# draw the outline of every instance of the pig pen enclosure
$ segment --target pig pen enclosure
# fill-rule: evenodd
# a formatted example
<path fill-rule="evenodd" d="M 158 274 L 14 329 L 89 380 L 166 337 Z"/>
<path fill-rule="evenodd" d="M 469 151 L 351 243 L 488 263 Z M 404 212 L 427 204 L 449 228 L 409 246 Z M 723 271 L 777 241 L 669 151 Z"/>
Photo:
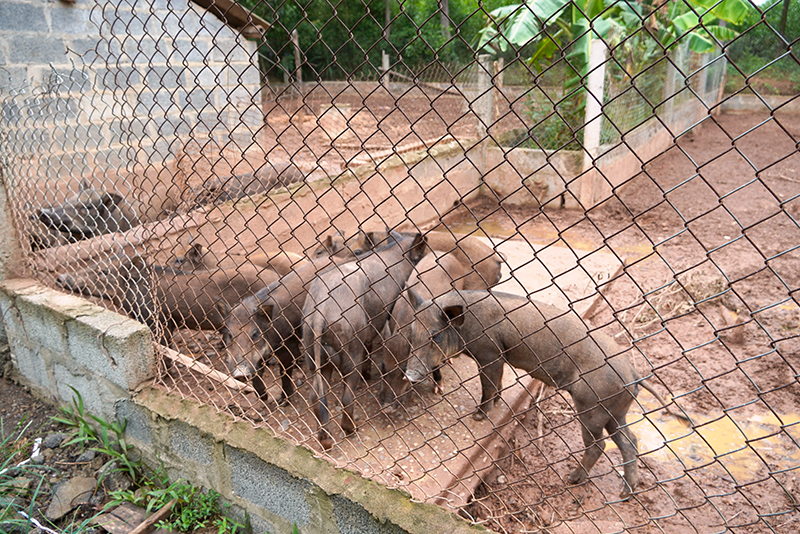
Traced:
<path fill-rule="evenodd" d="M 435 503 L 495 532 L 791 532 L 797 528 L 800 460 L 797 365 L 800 307 L 797 302 L 800 200 L 800 116 L 789 112 L 795 93 L 776 103 L 760 96 L 754 73 L 728 57 L 732 45 L 768 23 L 765 18 L 716 40 L 702 55 L 688 45 L 692 32 L 718 36 L 711 12 L 669 45 L 645 32 L 647 16 L 627 33 L 603 36 L 588 30 L 556 43 L 558 50 L 545 65 L 522 61 L 526 49 L 513 42 L 453 63 L 405 64 L 401 45 L 383 40 L 357 46 L 363 61 L 341 76 L 303 58 L 323 42 L 323 31 L 306 18 L 290 24 L 277 7 L 268 13 L 227 2 L 216 7 L 154 2 L 135 7 L 107 2 L 90 10 L 97 41 L 67 69 L 46 68 L 38 81 L 1 86 L 0 166 L 22 248 L 21 271 L 52 287 L 82 296 L 151 326 L 158 359 L 153 386 L 268 431 L 330 463 L 409 494 L 413 501 Z M 418 294 L 490 289 L 487 300 L 509 293 L 560 310 L 540 327 L 568 347 L 557 352 L 558 370 L 574 368 L 570 347 L 584 338 L 613 339 L 639 372 L 690 425 L 661 407 L 651 392 L 641 390 L 622 423 L 637 437 L 640 484 L 625 496 L 624 460 L 611 438 L 584 482 L 570 484 L 570 474 L 591 444 L 570 395 L 506 364 L 499 399 L 481 421 L 473 417 L 482 398 L 481 367 L 464 353 L 443 361 L 441 385 L 427 379 L 412 385 L 394 370 L 392 340 L 412 335 L 393 322 L 398 308 L 413 300 L 404 287 L 415 282 Z M 286 33 L 311 27 L 315 42 L 276 48 L 270 32 Z M 340 369 L 328 377 L 304 357 L 324 344 Z M 790 38 L 781 39 L 773 62 L 798 69 Z M 753 94 L 755 107 L 747 113 L 727 113 L 724 105 L 734 97 Z M 616 354 L 608 353 L 573 379 L 595 391 L 593 372 Z M 329 339 L 310 325 L 315 312 L 340 329 Z M 567 342 L 555 325 L 562 316 L 581 321 Z M 540 40 L 564 13 L 557 11 L 537 21 Z M 440 51 L 470 45 L 459 35 L 428 47 Z M 366 358 L 329 348 L 356 340 Z M 591 36 L 583 68 L 570 61 Z M 620 3 L 611 3 L 591 20 L 609 20 Z M 509 320 L 510 314 L 485 318 L 485 331 Z M 351 309 L 335 299 L 342 286 L 350 289 Z M 324 385 L 330 386 L 326 408 L 314 402 Z M 345 404 L 350 404 L 356 431 L 348 434 Z M 483 331 L 460 333 L 467 344 Z M 319 433 L 330 410 L 329 436 Z M 300 63 L 290 70 L 282 59 L 291 56 Z M 601 411 L 612 402 L 597 392 Z M 410 244 L 417 235 L 427 243 L 423 249 Z M 533 335 L 516 323 L 518 338 Z"/>

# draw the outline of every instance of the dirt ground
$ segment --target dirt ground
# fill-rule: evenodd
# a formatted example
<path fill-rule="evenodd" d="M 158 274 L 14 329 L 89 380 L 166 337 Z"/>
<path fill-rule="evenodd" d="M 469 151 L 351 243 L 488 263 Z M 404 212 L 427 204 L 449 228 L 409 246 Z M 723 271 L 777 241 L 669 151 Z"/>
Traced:
<path fill-rule="evenodd" d="M 624 345 L 632 344 L 635 366 L 694 419 L 693 430 L 661 411 L 642 417 L 641 413 L 658 407 L 649 392 L 642 392 L 628 419 L 639 439 L 642 485 L 630 500 L 621 502 L 620 456 L 610 442 L 587 483 L 574 488 L 565 484 L 582 451 L 579 427 L 565 394 L 550 391 L 521 420 L 508 441 L 509 448 L 462 514 L 498 532 L 652 532 L 794 532 L 799 524 L 800 421 L 797 353 L 800 311 L 794 296 L 800 281 L 797 265 L 800 240 L 800 153 L 800 116 L 755 114 L 714 116 L 680 138 L 677 145 L 646 165 L 644 172 L 618 191 L 616 197 L 585 215 L 572 211 L 505 211 L 488 201 L 479 202 L 447 222 L 457 232 L 475 231 L 496 239 L 524 239 L 540 247 L 570 247 L 586 254 L 609 253 L 626 262 L 625 272 L 602 290 L 604 298 L 590 321 Z M 469 416 L 479 395 L 473 369 L 463 356 L 445 369 L 445 397 L 424 388 L 406 402 L 401 413 L 386 415 L 377 410 L 375 382 L 358 392 L 358 438 L 344 441 L 328 458 L 398 487 L 423 479 L 425 467 L 392 450 L 396 439 L 409 451 L 429 441 L 433 463 L 462 449 L 482 430 Z M 316 426 L 306 406 L 307 384 L 296 374 L 300 388 L 289 407 L 264 406 L 250 393 L 222 389 L 178 366 L 163 376 L 163 385 L 275 430 L 321 454 L 313 439 Z M 186 339 L 181 348 L 212 367 L 223 367 L 215 351 L 219 338 L 204 333 Z M 0 390 L 0 405 L 10 411 L 26 404 L 10 404 L 6 387 Z"/>
<path fill-rule="evenodd" d="M 591 320 L 622 343 L 633 342 L 636 367 L 643 373 L 652 368 L 655 382 L 660 382 L 695 421 L 694 434 L 662 414 L 632 425 L 639 437 L 643 484 L 628 502 L 616 502 L 620 484 L 617 453 L 607 451 L 584 486 L 567 488 L 564 483 L 579 450 L 579 429 L 562 397 L 556 394 L 540 403 L 541 414 L 530 413 L 511 439 L 512 449 L 468 509 L 468 514 L 500 532 L 524 532 L 562 524 L 563 531 L 704 532 L 728 530 L 736 532 L 794 532 L 797 528 L 798 467 L 800 463 L 797 364 L 800 311 L 794 297 L 798 284 L 798 219 L 800 117 L 748 114 L 713 117 L 680 139 L 678 145 L 657 158 L 614 199 L 585 217 L 567 211 L 541 214 L 500 213 L 487 204 L 474 212 L 496 232 L 511 234 L 518 229 L 526 238 L 592 250 L 609 250 L 628 263 L 625 274 L 604 291 L 606 304 Z M 651 410 L 649 394 L 645 392 L 638 397 Z M 632 419 L 640 418 L 641 409 L 634 409 Z"/>
<path fill-rule="evenodd" d="M 586 254 L 609 253 L 626 262 L 625 273 L 603 290 L 604 299 L 590 321 L 624 345 L 633 343 L 635 365 L 695 420 L 694 432 L 662 412 L 641 416 L 641 412 L 658 408 L 650 393 L 642 393 L 629 418 L 640 441 L 642 485 L 632 499 L 620 503 L 619 455 L 611 443 L 586 484 L 569 488 L 564 481 L 582 452 L 580 430 L 565 394 L 550 392 L 525 417 L 509 441 L 511 447 L 462 514 L 499 532 L 525 532 L 545 528 L 561 531 L 708 532 L 728 528 L 736 532 L 792 532 L 798 521 L 796 469 L 800 464 L 797 363 L 800 311 L 792 295 L 798 286 L 797 253 L 800 231 L 795 219 L 800 211 L 800 157 L 795 149 L 800 136 L 800 117 L 747 114 L 714 116 L 679 139 L 679 144 L 647 164 L 644 172 L 618 191 L 618 196 L 584 216 L 574 211 L 506 211 L 485 200 L 447 221 L 454 232 L 476 232 L 497 239 L 524 239 L 539 247 L 568 247 Z M 484 431 L 467 417 L 480 394 L 469 363 L 458 357 L 445 371 L 445 397 L 436 396 L 428 389 L 406 402 L 403 414 L 384 415 L 376 408 L 377 384 L 358 393 L 358 439 L 342 440 L 327 457 L 331 461 L 408 490 L 423 486 L 426 471 L 445 462 Z M 251 394 L 227 392 L 228 410 L 265 425 L 322 454 L 313 437 L 316 426 L 306 404 L 307 384 L 301 385 L 289 408 L 261 407 Z M 202 394 L 186 374 L 164 380 L 191 397 L 225 405 L 209 385 Z M 218 366 L 213 351 L 206 351 L 207 364 Z"/>

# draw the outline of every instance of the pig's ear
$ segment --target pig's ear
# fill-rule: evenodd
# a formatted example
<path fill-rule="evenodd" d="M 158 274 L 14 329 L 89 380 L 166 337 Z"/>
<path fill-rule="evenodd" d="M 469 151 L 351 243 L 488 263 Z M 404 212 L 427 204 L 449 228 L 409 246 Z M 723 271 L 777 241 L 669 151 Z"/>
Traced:
<path fill-rule="evenodd" d="M 117 193 L 110 193 L 106 192 L 102 198 L 102 203 L 108 208 L 112 208 L 117 206 L 123 201 L 123 197 Z"/>
<path fill-rule="evenodd" d="M 215 307 L 222 317 L 227 317 L 230 313 L 230 307 L 224 299 L 220 298 L 220 299 L 216 300 L 214 304 Z"/>
<path fill-rule="evenodd" d="M 451 306 L 445 307 L 442 311 L 445 321 L 449 324 L 457 328 L 462 326 L 464 322 L 464 307 L 460 305 Z"/>
<path fill-rule="evenodd" d="M 203 252 L 203 245 L 199 243 L 192 243 L 188 250 L 186 251 L 185 256 L 188 259 L 194 264 L 198 264 L 202 262 Z"/>
<path fill-rule="evenodd" d="M 380 232 L 364 232 L 365 241 L 369 248 L 374 249 L 378 244 L 381 239 Z"/>
<path fill-rule="evenodd" d="M 418 262 L 424 256 L 427 249 L 427 238 L 420 233 L 417 233 L 414 238 L 414 242 L 413 243 L 409 254 L 409 258 L 411 261 Z"/>
<path fill-rule="evenodd" d="M 322 241 L 320 246 L 315 250 L 314 255 L 318 257 L 322 256 L 326 253 L 331 254 L 333 247 L 333 239 L 331 235 L 327 235 Z"/>
<path fill-rule="evenodd" d="M 259 305 L 259 309 L 262 314 L 268 318 L 272 319 L 273 308 L 273 304 L 269 303 L 264 303 Z"/>
<path fill-rule="evenodd" d="M 407 290 L 407 294 L 409 302 L 415 310 L 416 310 L 423 301 L 419 294 L 417 294 L 413 289 L 409 288 Z"/>
<path fill-rule="evenodd" d="M 145 259 L 141 256 L 137 254 L 130 258 L 130 263 L 133 268 L 139 271 L 139 273 L 144 273 L 147 268 L 147 264 Z"/>

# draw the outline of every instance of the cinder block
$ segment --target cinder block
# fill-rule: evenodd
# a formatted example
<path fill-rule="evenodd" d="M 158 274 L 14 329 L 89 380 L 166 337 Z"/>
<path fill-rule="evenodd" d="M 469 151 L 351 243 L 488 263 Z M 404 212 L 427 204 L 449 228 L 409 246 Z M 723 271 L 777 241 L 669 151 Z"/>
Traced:
<path fill-rule="evenodd" d="M 22 325 L 20 334 L 25 336 L 28 344 L 33 347 L 41 347 L 62 355 L 66 350 L 66 330 L 65 323 L 69 318 L 55 312 L 52 308 L 46 305 L 46 301 L 32 294 L 29 298 L 16 298 L 14 304 L 19 312 Z"/>
<path fill-rule="evenodd" d="M 71 403 L 76 397 L 72 387 L 80 394 L 86 412 L 90 413 L 103 419 L 108 422 L 114 422 L 116 415 L 114 405 L 115 401 L 128 393 L 121 390 L 113 390 L 106 381 L 90 375 L 80 374 L 61 364 L 56 364 L 52 366 L 55 383 L 55 391 L 60 399 L 64 402 Z"/>
<path fill-rule="evenodd" d="M 89 9 L 67 5 L 61 3 L 51 4 L 50 13 L 52 31 L 57 34 L 75 35 L 77 36 L 86 35 L 94 28 L 90 28 L 89 17 Z"/>
<path fill-rule="evenodd" d="M 9 343 L 11 347 L 13 360 L 19 373 L 29 382 L 38 387 L 48 390 L 53 390 L 53 385 L 48 372 L 48 362 L 46 362 L 40 350 L 33 350 L 21 339 L 16 339 L 14 335 L 9 335 Z"/>
<path fill-rule="evenodd" d="M 334 513 L 340 534 L 405 534 L 408 532 L 392 523 L 383 523 L 379 521 L 360 506 L 345 498 L 335 495 L 331 497 L 334 507 Z"/>
<path fill-rule="evenodd" d="M 46 65 L 50 63 L 60 64 L 66 61 L 66 47 L 62 39 L 58 38 L 44 39 L 40 37 L 33 37 L 21 36 L 8 40 L 9 57 L 13 59 L 16 63 L 31 65 Z"/>
<path fill-rule="evenodd" d="M 79 317 L 75 320 L 67 323 L 69 353 L 72 359 L 88 370 L 127 390 L 132 390 L 140 383 L 155 376 L 155 358 L 150 330 L 144 325 L 121 315 L 108 311 L 101 313 Z"/>
<path fill-rule="evenodd" d="M 46 33 L 48 29 L 44 15 L 44 11 L 43 6 L 24 3 L 4 2 L 0 2 L 0 31 L 19 32 L 37 32 Z"/>
<path fill-rule="evenodd" d="M 306 495 L 311 491 L 312 486 L 306 481 L 294 478 L 285 471 L 277 467 L 266 463 L 252 454 L 225 446 L 225 453 L 230 465 L 232 490 L 237 495 L 244 499 L 301 527 L 310 521 L 310 510 Z"/>
<path fill-rule="evenodd" d="M 203 466 L 211 466 L 214 462 L 213 454 L 214 450 L 214 442 L 210 437 L 202 435 L 199 430 L 184 423 L 174 423 L 171 427 L 170 444 L 171 450 L 176 454 L 182 458 Z"/>
<path fill-rule="evenodd" d="M 116 415 L 117 421 L 126 421 L 126 435 L 144 444 L 152 445 L 153 441 L 149 423 L 150 419 L 144 410 L 128 399 L 123 399 L 116 402 Z"/>

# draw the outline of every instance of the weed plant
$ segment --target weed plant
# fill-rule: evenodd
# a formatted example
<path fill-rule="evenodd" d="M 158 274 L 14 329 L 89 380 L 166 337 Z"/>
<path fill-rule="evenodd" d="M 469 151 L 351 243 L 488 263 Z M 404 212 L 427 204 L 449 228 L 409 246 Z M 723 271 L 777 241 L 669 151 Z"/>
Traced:
<path fill-rule="evenodd" d="M 88 449 L 111 458 L 117 466 L 115 470 L 129 476 L 133 483 L 131 489 L 109 492 L 109 500 L 100 513 L 126 502 L 145 508 L 148 514 L 158 510 L 175 500 L 171 515 L 158 525 L 171 531 L 188 532 L 212 527 L 220 534 L 235 534 L 249 532 L 249 517 L 245 521 L 246 525 L 226 517 L 223 513 L 230 505 L 220 502 L 220 495 L 212 489 L 204 493 L 184 480 L 170 483 L 162 464 L 156 471 L 148 469 L 124 438 L 126 422 L 109 422 L 86 412 L 81 395 L 73 388 L 75 395 L 71 404 L 60 408 L 60 414 L 51 419 L 71 430 L 70 438 L 61 446 L 76 445 L 83 451 Z M 11 530 L 22 532 L 32 531 L 35 525 L 33 518 L 40 507 L 39 502 L 49 496 L 50 489 L 44 473 L 47 468 L 40 465 L 33 467 L 23 462 L 32 445 L 24 435 L 30 426 L 21 424 L 0 442 L 0 532 Z M 95 515 L 82 521 L 75 519 L 60 523 L 58 531 L 64 534 L 77 534 L 89 531 Z M 6 436 L 0 418 L 0 435 Z"/>

